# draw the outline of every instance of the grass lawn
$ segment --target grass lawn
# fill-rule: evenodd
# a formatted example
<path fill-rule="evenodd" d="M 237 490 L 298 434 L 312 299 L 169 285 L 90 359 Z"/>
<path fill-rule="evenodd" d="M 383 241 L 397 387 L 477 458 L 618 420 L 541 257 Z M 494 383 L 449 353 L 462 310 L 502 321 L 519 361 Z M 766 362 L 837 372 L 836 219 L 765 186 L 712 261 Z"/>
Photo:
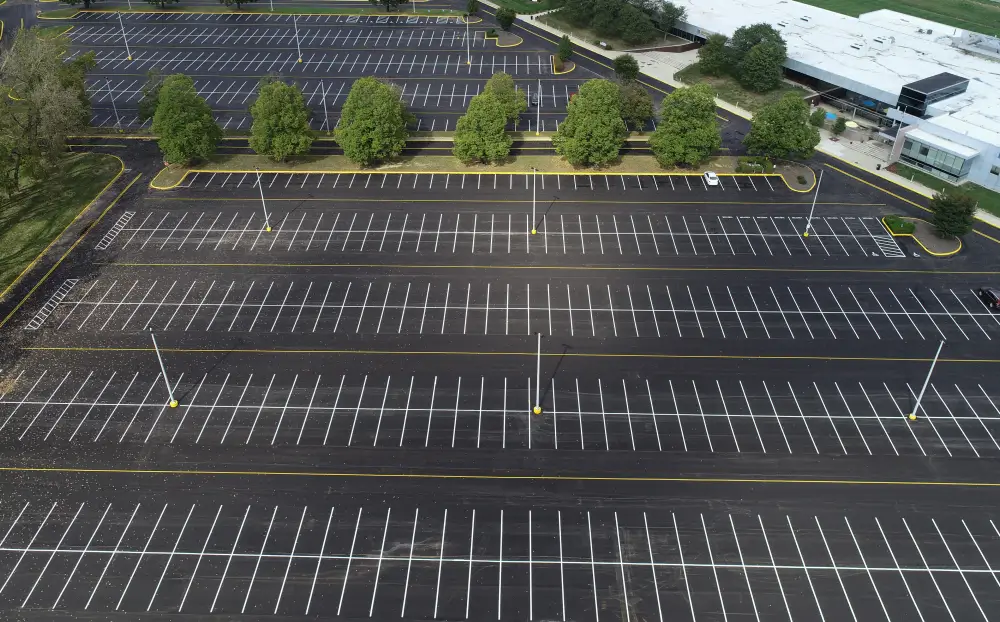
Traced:
<path fill-rule="evenodd" d="M 707 83 L 715 90 L 719 99 L 753 112 L 765 105 L 773 103 L 781 99 L 786 93 L 793 92 L 805 97 L 808 93 L 799 87 L 790 86 L 784 83 L 776 90 L 761 94 L 746 90 L 733 78 L 728 76 L 719 77 L 703 75 L 696 63 L 676 73 L 673 77 L 687 84 Z"/>
<path fill-rule="evenodd" d="M 985 188 L 972 183 L 966 183 L 956 187 L 973 197 L 977 201 L 980 208 L 996 216 L 1000 216 L 1000 193 Z M 920 183 L 935 191 L 939 191 L 943 188 L 951 188 L 951 184 L 937 177 L 899 162 L 893 165 L 894 173 Z"/>
<path fill-rule="evenodd" d="M 560 11 L 538 17 L 537 20 L 595 45 L 601 40 L 610 45 L 613 50 L 625 50 L 633 48 L 640 48 L 653 46 L 665 42 L 661 34 L 653 41 L 643 44 L 629 44 L 619 38 L 614 37 L 600 36 L 588 29 L 576 26 L 568 22 L 562 16 Z M 688 43 L 688 41 L 669 34 L 666 39 L 666 44 L 679 44 Z"/>
<path fill-rule="evenodd" d="M 990 35 L 1000 34 L 1000 4 L 986 0 L 803 0 L 804 3 L 847 15 L 855 16 L 880 9 L 886 9 Z"/>
<path fill-rule="evenodd" d="M 67 32 L 72 27 L 67 25 L 60 25 L 56 26 L 49 26 L 35 27 L 34 30 L 38 37 L 45 39 L 57 37 Z"/>
<path fill-rule="evenodd" d="M 0 290 L 5 289 L 21 272 L 77 215 L 121 170 L 120 160 L 107 155 L 86 153 L 68 155 L 52 178 L 40 183 L 27 186 L 14 196 L 0 202 Z"/>
<path fill-rule="evenodd" d="M 530 14 L 553 9 L 563 6 L 566 0 L 539 0 L 537 3 L 530 0 L 494 0 L 497 5 L 514 10 L 517 14 Z"/>

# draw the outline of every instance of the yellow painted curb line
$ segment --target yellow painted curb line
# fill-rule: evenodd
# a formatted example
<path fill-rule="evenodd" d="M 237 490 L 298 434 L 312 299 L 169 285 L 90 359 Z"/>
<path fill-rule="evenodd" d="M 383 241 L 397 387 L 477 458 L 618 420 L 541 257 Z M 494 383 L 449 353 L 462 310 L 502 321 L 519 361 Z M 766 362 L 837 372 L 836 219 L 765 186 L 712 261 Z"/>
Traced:
<path fill-rule="evenodd" d="M 86 236 L 92 228 L 98 224 L 108 212 L 142 175 L 141 172 L 115 197 L 90 227 L 86 229 L 54 264 L 0 323 L 1 329 L 30 297 L 47 279 Z M 80 218 L 87 209 L 107 190 L 107 185 L 78 215 L 73 222 Z M 117 179 L 124 171 L 124 163 L 122 163 L 122 171 L 114 178 Z M 57 241 L 65 233 L 65 229 L 56 239 Z M 45 251 L 38 256 L 40 258 Z"/>
<path fill-rule="evenodd" d="M 625 476 L 595 475 L 564 475 L 473 473 L 467 474 L 395 472 L 386 473 L 315 471 L 271 471 L 184 469 L 142 469 L 87 467 L 46 467 L 0 466 L 0 472 L 119 475 L 221 476 L 226 477 L 284 477 L 402 479 L 514 481 L 612 482 L 748 484 L 834 485 L 861 486 L 953 487 L 988 488 L 1000 487 L 1000 482 L 976 481 L 964 482 L 952 481 L 866 480 L 806 479 L 776 478 Z"/>
<path fill-rule="evenodd" d="M 99 192 L 67 225 L 21 272 L 0 294 L 1 301 L 11 289 L 22 279 L 24 275 L 34 267 L 37 263 L 49 250 L 65 233 L 72 224 L 76 222 L 105 191 L 123 174 L 125 167 L 124 162 L 118 157 L 111 154 L 105 154 L 118 160 L 121 166 L 119 171 Z"/>
<path fill-rule="evenodd" d="M 953 251 L 945 253 L 937 253 L 930 250 L 922 244 L 919 238 L 912 234 L 900 233 L 894 233 L 885 221 L 885 215 L 880 220 L 892 237 L 907 237 L 911 238 L 927 253 L 935 257 L 949 257 L 954 255 L 961 251 L 963 246 L 962 240 L 958 237 L 958 247 Z M 930 224 L 927 220 L 914 217 L 902 216 L 903 219 L 917 220 Z"/>
<path fill-rule="evenodd" d="M 530 171 L 429 171 L 425 170 L 417 171 L 393 170 L 387 171 L 359 169 L 355 170 L 345 169 L 341 170 L 333 169 L 327 170 L 261 169 L 260 174 L 321 174 L 326 175 L 343 174 L 393 174 L 416 175 L 475 175 L 488 174 L 531 175 Z M 185 171 L 177 182 L 168 186 L 156 185 L 156 179 L 168 168 L 164 166 L 150 182 L 149 187 L 156 190 L 169 190 L 177 187 L 191 174 L 234 174 L 256 172 L 252 169 L 192 169 Z M 697 176 L 696 173 L 662 172 L 599 172 L 579 173 L 555 171 L 536 171 L 536 174 L 547 175 L 570 175 L 615 176 L 636 175 L 656 177 L 678 177 Z M 781 174 L 749 173 L 717 173 L 721 177 L 747 176 L 762 177 L 778 177 L 793 192 L 809 192 L 809 190 L 796 190 L 790 187 Z"/>
<path fill-rule="evenodd" d="M 71 15 L 54 17 L 48 16 L 43 13 L 38 15 L 36 19 L 43 20 L 68 20 L 75 19 L 84 9 L 80 9 Z"/>
<path fill-rule="evenodd" d="M 576 64 L 571 61 L 564 61 L 564 64 L 568 63 L 572 66 L 568 69 L 561 71 L 556 70 L 555 63 L 556 55 L 550 55 L 550 58 L 552 66 L 553 75 L 562 75 L 567 74 L 571 72 L 576 69 Z"/>
<path fill-rule="evenodd" d="M 0 40 L 2 40 L 2 38 L 4 30 L 4 23 L 1 19 L 0 22 Z M 0 2 L 0 4 L 3 4 L 3 2 Z M 2 0 L 5 2 L 7 0 Z"/>
<path fill-rule="evenodd" d="M 461 18 L 464 23 L 471 24 L 475 24 L 483 22 L 483 18 L 478 16 L 471 16 L 465 15 Z M 472 17 L 477 21 L 470 21 L 470 17 Z M 424 1 L 429 1 L 427 0 L 421 0 Z"/>
<path fill-rule="evenodd" d="M 491 40 L 489 39 L 496 40 L 496 47 L 501 48 L 506 48 L 515 47 L 520 45 L 524 42 L 523 38 L 507 31 L 509 35 L 510 34 L 518 38 L 518 42 L 513 44 L 508 44 L 504 45 L 499 43 L 499 34 L 493 35 L 486 34 L 484 39 Z"/>

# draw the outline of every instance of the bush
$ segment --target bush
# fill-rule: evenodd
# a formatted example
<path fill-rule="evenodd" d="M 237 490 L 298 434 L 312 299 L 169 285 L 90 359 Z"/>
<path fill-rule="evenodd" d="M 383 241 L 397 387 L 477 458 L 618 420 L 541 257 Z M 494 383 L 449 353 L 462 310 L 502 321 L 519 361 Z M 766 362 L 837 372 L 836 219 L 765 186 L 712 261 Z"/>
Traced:
<path fill-rule="evenodd" d="M 510 29 L 511 26 L 516 18 L 516 14 L 512 9 L 502 8 L 497 11 L 495 16 L 502 29 L 506 31 Z"/>
<path fill-rule="evenodd" d="M 813 126 L 821 129 L 824 125 L 826 120 L 826 111 L 821 108 L 816 108 L 810 115 L 809 119 L 809 123 Z"/>
<path fill-rule="evenodd" d="M 802 175 L 797 175 L 797 183 L 801 185 L 805 185 L 807 183 L 807 179 Z"/>
<path fill-rule="evenodd" d="M 774 171 L 774 166 L 769 158 L 761 156 L 745 156 L 738 158 L 736 170 L 737 173 L 760 173 L 769 174 Z"/>
<path fill-rule="evenodd" d="M 914 223 L 902 220 L 902 218 L 896 215 L 889 215 L 882 220 L 891 233 L 896 234 L 912 234 L 915 229 Z"/>
<path fill-rule="evenodd" d="M 846 118 L 838 116 L 836 119 L 832 128 L 832 132 L 836 135 L 840 135 L 845 131 L 846 127 Z"/>
<path fill-rule="evenodd" d="M 486 33 L 487 38 L 488 37 L 496 37 L 498 36 L 495 28 L 490 28 Z"/>
<path fill-rule="evenodd" d="M 603 46 L 603 48 L 601 45 L 602 41 L 600 39 L 596 39 L 592 42 L 597 46 L 602 48 L 602 49 L 609 50 L 613 50 L 613 47 L 609 44 L 605 42 Z"/>

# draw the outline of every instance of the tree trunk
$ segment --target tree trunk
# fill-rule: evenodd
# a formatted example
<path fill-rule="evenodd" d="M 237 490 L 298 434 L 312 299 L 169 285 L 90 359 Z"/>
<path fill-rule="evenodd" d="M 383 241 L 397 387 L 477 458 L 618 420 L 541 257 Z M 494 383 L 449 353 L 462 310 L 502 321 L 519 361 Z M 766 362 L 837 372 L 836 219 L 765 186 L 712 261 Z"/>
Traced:
<path fill-rule="evenodd" d="M 84 9 L 88 9 L 90 8 L 91 0 L 84 0 L 83 5 L 84 3 Z"/>

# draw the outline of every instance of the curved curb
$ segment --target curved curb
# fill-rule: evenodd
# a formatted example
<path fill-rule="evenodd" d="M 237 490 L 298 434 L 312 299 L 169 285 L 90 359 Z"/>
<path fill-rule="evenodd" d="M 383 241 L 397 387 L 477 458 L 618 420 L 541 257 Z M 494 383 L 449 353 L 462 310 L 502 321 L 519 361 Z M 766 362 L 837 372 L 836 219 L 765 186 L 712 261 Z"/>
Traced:
<path fill-rule="evenodd" d="M 815 170 L 810 167 L 806 167 L 813 172 L 812 184 L 806 189 L 799 189 L 793 188 L 785 178 L 784 173 L 774 173 L 781 177 L 782 180 L 790 191 L 800 193 L 811 193 L 816 187 L 818 178 Z M 751 176 L 755 174 L 747 174 Z"/>
<path fill-rule="evenodd" d="M 461 18 L 461 22 L 469 24 L 477 24 L 483 22 L 483 18 L 479 16 L 474 16 L 463 15 Z M 476 20 L 475 21 L 471 21 L 470 17 L 471 18 Z M 423 0 L 426 1 L 428 0 Z"/>
<path fill-rule="evenodd" d="M 155 183 L 161 174 L 168 170 L 169 166 L 164 166 L 150 181 L 148 185 L 151 189 L 164 191 L 173 189 L 179 186 L 190 173 L 194 172 L 196 173 L 201 171 L 193 170 L 188 170 L 184 172 L 174 184 L 167 186 L 160 186 Z M 250 172 L 248 171 L 239 171 L 242 172 Z"/>
<path fill-rule="evenodd" d="M 87 203 L 56 237 L 52 238 L 52 241 L 21 271 L 0 294 L 0 300 L 21 281 L 21 278 L 38 263 L 55 243 L 59 241 L 80 217 L 84 215 L 90 207 L 98 199 L 112 186 L 125 171 L 125 161 L 113 154 L 109 153 L 101 153 L 117 160 L 121 167 L 112 179 Z M 4 326 L 1 322 L 0 326 Z M 17 307 L 13 309 L 16 311 Z"/>
<path fill-rule="evenodd" d="M 490 40 L 495 40 L 497 48 L 508 48 L 515 47 L 521 45 L 524 41 L 524 39 L 518 35 L 513 34 L 508 32 L 509 35 L 519 38 L 517 42 L 512 44 L 499 44 L 499 35 L 485 35 L 485 39 Z"/>
<path fill-rule="evenodd" d="M 912 239 L 928 254 L 935 257 L 950 257 L 960 252 L 963 248 L 962 239 L 956 238 L 958 246 L 955 250 L 944 253 L 939 253 L 931 251 L 922 243 L 918 237 L 912 234 L 898 233 L 893 232 L 885 222 L 885 215 L 879 219 L 882 224 L 892 237 L 908 237 Z M 904 216 L 903 219 L 917 220 L 929 224 L 929 221 L 915 217 Z"/>
<path fill-rule="evenodd" d="M 553 75 L 562 75 L 567 74 L 575 70 L 576 66 L 575 62 L 569 61 L 564 61 L 564 65 L 570 65 L 569 69 L 561 71 L 556 70 L 555 63 L 556 55 L 550 55 L 550 60 L 552 67 Z"/>

